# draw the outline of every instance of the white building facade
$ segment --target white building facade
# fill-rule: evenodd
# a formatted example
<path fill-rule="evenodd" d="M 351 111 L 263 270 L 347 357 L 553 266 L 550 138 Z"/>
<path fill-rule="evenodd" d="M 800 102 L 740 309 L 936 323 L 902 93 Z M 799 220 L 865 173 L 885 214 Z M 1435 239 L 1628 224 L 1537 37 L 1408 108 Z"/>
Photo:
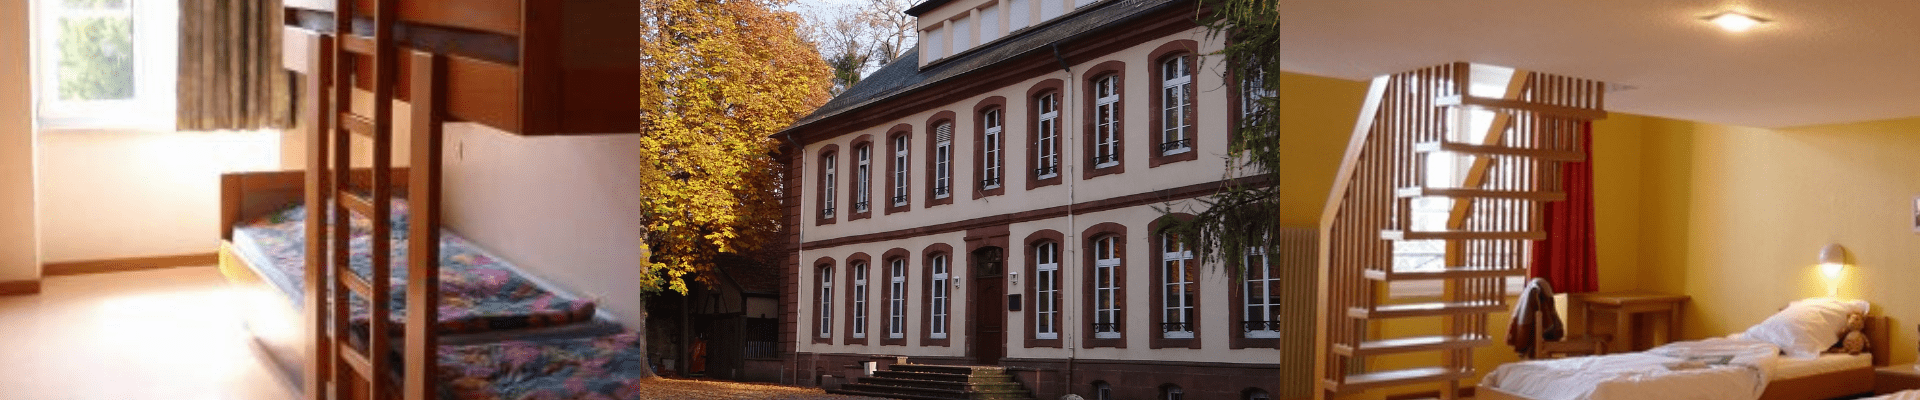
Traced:
<path fill-rule="evenodd" d="M 859 374 L 847 368 L 865 361 L 1008 366 L 1041 399 L 1072 393 L 1087 397 L 1267 399 L 1278 384 L 1278 275 L 1261 256 L 1248 257 L 1245 277 L 1231 272 L 1240 265 L 1203 265 L 1173 238 L 1157 233 L 1163 210 L 1189 213 L 1233 178 L 1226 168 L 1228 137 L 1249 96 L 1270 95 L 1229 85 L 1217 52 L 1225 41 L 1194 24 L 1195 2 L 1157 0 L 931 0 L 908 11 L 920 19 L 919 49 L 881 69 L 781 134 L 787 160 L 789 244 L 782 334 L 795 382 L 808 383 Z"/>

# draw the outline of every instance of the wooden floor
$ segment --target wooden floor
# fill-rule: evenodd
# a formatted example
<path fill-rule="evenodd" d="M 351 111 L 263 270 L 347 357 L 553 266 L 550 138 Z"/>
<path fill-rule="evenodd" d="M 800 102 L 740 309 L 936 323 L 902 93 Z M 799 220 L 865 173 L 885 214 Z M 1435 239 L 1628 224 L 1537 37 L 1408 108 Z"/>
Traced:
<path fill-rule="evenodd" d="M 53 277 L 44 280 L 41 295 L 0 296 L 0 399 L 292 399 L 297 392 L 278 377 L 239 323 L 234 299 L 214 267 L 189 267 L 141 271 Z"/>

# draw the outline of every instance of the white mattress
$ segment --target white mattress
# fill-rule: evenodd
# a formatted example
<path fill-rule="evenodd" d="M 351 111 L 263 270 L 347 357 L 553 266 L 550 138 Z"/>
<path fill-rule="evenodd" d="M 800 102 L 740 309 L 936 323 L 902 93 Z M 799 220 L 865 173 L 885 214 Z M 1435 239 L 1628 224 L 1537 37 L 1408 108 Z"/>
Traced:
<path fill-rule="evenodd" d="M 1799 359 L 1788 357 L 1780 357 L 1777 362 L 1775 372 L 1771 380 L 1777 381 L 1857 369 L 1872 369 L 1872 356 L 1869 352 L 1856 355 L 1838 354 L 1823 354 L 1813 359 Z"/>

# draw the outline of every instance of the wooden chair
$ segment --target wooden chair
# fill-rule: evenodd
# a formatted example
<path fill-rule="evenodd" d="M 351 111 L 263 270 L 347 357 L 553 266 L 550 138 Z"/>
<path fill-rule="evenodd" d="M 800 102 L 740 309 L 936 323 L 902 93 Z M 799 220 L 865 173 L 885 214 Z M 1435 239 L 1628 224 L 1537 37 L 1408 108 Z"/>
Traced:
<path fill-rule="evenodd" d="M 1545 312 L 1541 311 L 1534 311 L 1531 316 L 1534 326 L 1531 350 L 1522 356 L 1529 359 L 1553 358 L 1559 356 L 1576 356 L 1605 354 L 1607 342 L 1611 339 L 1610 335 L 1590 335 L 1584 338 L 1572 338 L 1570 333 L 1559 340 L 1548 340 L 1545 336 L 1546 329 Z"/>

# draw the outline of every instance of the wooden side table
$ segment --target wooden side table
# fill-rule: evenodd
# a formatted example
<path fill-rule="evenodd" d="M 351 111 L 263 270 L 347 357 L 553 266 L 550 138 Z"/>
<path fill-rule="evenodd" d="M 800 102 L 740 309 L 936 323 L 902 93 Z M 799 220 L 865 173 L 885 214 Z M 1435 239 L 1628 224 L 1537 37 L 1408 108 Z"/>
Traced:
<path fill-rule="evenodd" d="M 1905 390 L 1920 389 L 1920 367 L 1912 363 L 1875 368 L 1875 394 L 1885 394 Z"/>
<path fill-rule="evenodd" d="M 1614 343 L 1621 344 L 1615 349 L 1635 350 L 1640 349 L 1634 342 L 1639 330 L 1634 328 L 1634 315 L 1658 313 L 1664 319 L 1665 331 L 1651 331 L 1652 340 L 1646 347 L 1659 346 L 1680 337 L 1682 308 L 1691 297 L 1687 295 L 1632 291 L 1620 292 L 1575 294 L 1569 296 L 1569 312 L 1583 324 L 1582 332 L 1591 337 L 1595 314 L 1611 313 L 1615 320 Z"/>

